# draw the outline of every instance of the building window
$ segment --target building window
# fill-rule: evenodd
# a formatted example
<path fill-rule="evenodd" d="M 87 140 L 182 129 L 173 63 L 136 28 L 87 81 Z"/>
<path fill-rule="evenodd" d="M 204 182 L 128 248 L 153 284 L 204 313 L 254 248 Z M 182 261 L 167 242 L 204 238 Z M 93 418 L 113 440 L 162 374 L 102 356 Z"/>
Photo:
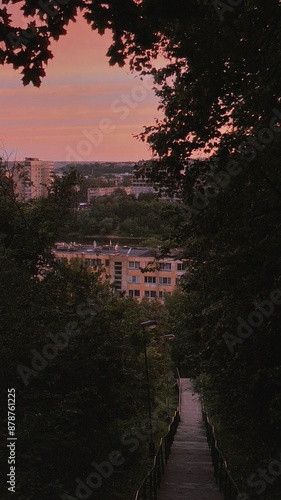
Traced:
<path fill-rule="evenodd" d="M 140 262 L 136 261 L 129 261 L 128 265 L 129 269 L 139 269 L 140 267 Z"/>
<path fill-rule="evenodd" d="M 122 262 L 117 262 L 117 260 L 114 264 L 114 281 L 116 289 L 117 290 L 121 290 L 122 288 Z"/>
<path fill-rule="evenodd" d="M 161 270 L 170 271 L 171 269 L 171 263 L 160 263 L 159 266 L 159 270 Z"/>
<path fill-rule="evenodd" d="M 183 263 L 178 263 L 177 266 L 177 271 L 184 271 L 185 268 L 185 264 Z"/>
<path fill-rule="evenodd" d="M 171 285 L 171 278 L 167 277 L 159 277 L 159 284 L 164 285 Z"/>
<path fill-rule="evenodd" d="M 145 291 L 145 297 L 152 298 L 156 298 L 156 291 L 152 291 L 154 290 L 150 291 Z"/>
<path fill-rule="evenodd" d="M 156 284 L 156 277 L 152 276 L 145 276 L 144 279 L 144 283 L 147 284 Z"/>
<path fill-rule="evenodd" d="M 164 292 L 163 291 L 159 291 L 159 298 L 162 299 L 164 298 Z"/>
<path fill-rule="evenodd" d="M 177 277 L 176 280 L 176 285 L 180 285 L 182 282 L 182 278 L 181 277 Z"/>
<path fill-rule="evenodd" d="M 128 292 L 129 296 L 140 297 L 140 290 L 129 290 Z"/>
<path fill-rule="evenodd" d="M 105 262 L 105 266 L 108 267 L 109 267 L 109 259 L 106 259 Z"/>
<path fill-rule="evenodd" d="M 141 276 L 128 276 L 128 283 L 139 283 L 141 282 L 140 277 Z"/>
<path fill-rule="evenodd" d="M 65 257 L 58 257 L 57 256 L 56 261 L 62 263 L 67 263 L 68 261 L 69 260 Z"/>
<path fill-rule="evenodd" d="M 102 264 L 102 263 L 101 259 L 92 258 L 90 259 L 86 258 L 85 260 L 92 266 L 101 266 Z"/>

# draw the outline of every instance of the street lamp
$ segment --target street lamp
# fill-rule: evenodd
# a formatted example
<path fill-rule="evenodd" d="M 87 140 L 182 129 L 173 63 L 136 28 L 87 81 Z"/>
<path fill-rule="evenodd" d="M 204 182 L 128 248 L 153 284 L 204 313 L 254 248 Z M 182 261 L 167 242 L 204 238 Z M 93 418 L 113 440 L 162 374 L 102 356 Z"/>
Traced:
<path fill-rule="evenodd" d="M 147 392 L 148 403 L 149 421 L 150 438 L 149 445 L 149 452 L 151 456 L 155 456 L 155 444 L 153 440 L 152 418 L 151 401 L 150 386 L 149 375 L 147 355 L 147 345 L 146 328 L 153 329 L 156 327 L 157 323 L 155 320 L 149 320 L 144 322 L 143 323 L 142 321 L 141 326 L 143 330 L 144 346 L 145 369 L 146 376 Z"/>

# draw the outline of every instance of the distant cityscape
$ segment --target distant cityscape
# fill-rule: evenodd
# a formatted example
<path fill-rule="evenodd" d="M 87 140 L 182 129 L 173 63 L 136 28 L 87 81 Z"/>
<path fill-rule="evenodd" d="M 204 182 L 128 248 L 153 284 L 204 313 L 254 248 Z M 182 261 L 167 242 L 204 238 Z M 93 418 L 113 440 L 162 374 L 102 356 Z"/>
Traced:
<path fill-rule="evenodd" d="M 184 264 L 178 251 L 165 256 L 157 257 L 158 250 L 154 248 L 125 246 L 114 244 L 109 239 L 109 244 L 100 246 L 95 240 L 92 245 L 72 243 L 57 243 L 53 250 L 56 260 L 60 262 L 65 261 L 69 262 L 76 258 L 89 265 L 92 270 L 99 269 L 102 273 L 103 280 L 109 282 L 116 293 L 121 293 L 133 297 L 139 301 L 145 297 L 149 299 L 157 299 L 164 302 L 165 294 L 170 294 L 180 282 L 181 278 L 184 273 Z M 76 165 L 77 170 L 82 170 L 81 174 L 87 186 L 85 191 L 87 199 L 80 203 L 77 208 L 90 205 L 93 199 L 104 196 L 112 196 L 116 191 L 121 189 L 128 195 L 132 195 L 137 198 L 144 193 L 157 193 L 157 188 L 144 178 L 137 178 L 135 171 L 136 163 L 97 163 Z M 24 161 L 17 164 L 12 173 L 15 193 L 23 201 L 33 200 L 46 196 L 55 174 L 61 178 L 70 166 L 64 162 L 54 162 L 31 157 L 26 157 Z M 104 171 L 104 175 L 99 174 Z"/>
<path fill-rule="evenodd" d="M 136 163 L 130 162 L 94 162 L 84 163 L 74 165 L 84 178 L 88 185 L 86 189 L 86 199 L 83 200 L 84 204 L 89 204 L 93 198 L 112 195 L 118 189 L 122 189 L 128 195 L 133 195 L 137 198 L 142 193 L 157 193 L 157 187 L 149 182 L 147 178 L 138 178 L 135 171 Z M 64 172 L 70 166 L 69 162 L 56 162 L 30 157 L 26 157 L 24 161 L 17 163 L 17 169 L 12 164 L 13 170 L 13 180 L 16 194 L 22 201 L 26 201 L 47 196 L 49 188 L 55 175 L 62 177 Z M 105 171 L 104 175 L 96 175 L 95 170 L 100 174 L 101 169 Z M 176 198 L 168 198 L 172 200 L 176 200 Z M 105 172 L 109 169 L 109 173 Z"/>

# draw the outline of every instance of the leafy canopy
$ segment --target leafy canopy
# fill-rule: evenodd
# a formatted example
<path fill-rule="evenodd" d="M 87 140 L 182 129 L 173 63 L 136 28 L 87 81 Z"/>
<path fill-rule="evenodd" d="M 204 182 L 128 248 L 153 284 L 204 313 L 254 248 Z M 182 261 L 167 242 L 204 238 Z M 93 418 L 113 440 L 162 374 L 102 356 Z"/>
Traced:
<path fill-rule="evenodd" d="M 211 2 L 207 0 L 93 0 L 4 0 L 0 15 L 1 40 L 0 60 L 2 64 L 12 64 L 15 69 L 22 68 L 24 86 L 31 83 L 39 87 L 45 72 L 45 66 L 53 56 L 50 48 L 51 42 L 66 34 L 69 21 L 75 21 L 80 13 L 91 28 L 101 34 L 108 30 L 112 32 L 112 43 L 107 52 L 110 64 L 122 66 L 128 61 L 132 70 L 154 74 L 156 89 L 164 114 L 164 118 L 145 130 L 141 138 L 149 142 L 156 162 L 147 169 L 151 179 L 175 190 L 183 187 L 185 193 L 191 191 L 202 175 L 202 163 L 190 165 L 189 159 L 194 153 L 213 157 L 217 163 L 224 162 L 227 156 L 245 148 L 243 140 L 269 125 L 273 109 L 280 105 L 280 30 L 281 6 L 279 0 L 245 0 L 232 6 L 226 2 Z M 14 23 L 11 14 L 15 8 L 16 3 L 29 23 L 24 31 Z M 158 56 L 163 56 L 161 69 L 156 69 L 154 59 Z"/>

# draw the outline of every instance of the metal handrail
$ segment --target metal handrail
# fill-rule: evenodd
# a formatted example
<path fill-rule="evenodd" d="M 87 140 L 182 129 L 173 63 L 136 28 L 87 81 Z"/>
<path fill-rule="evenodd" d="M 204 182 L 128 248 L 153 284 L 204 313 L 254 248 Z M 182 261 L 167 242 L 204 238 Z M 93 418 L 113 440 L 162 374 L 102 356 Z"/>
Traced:
<path fill-rule="evenodd" d="M 153 460 L 153 466 L 145 477 L 135 495 L 134 500 L 157 500 L 157 491 L 160 486 L 162 477 L 164 473 L 164 463 L 166 464 L 171 453 L 171 449 L 180 419 L 180 407 L 181 387 L 180 376 L 178 382 L 179 397 L 177 410 L 176 410 L 169 426 L 168 431 L 165 436 L 161 438 L 159 446 Z M 178 369 L 177 372 L 179 376 Z"/>
<path fill-rule="evenodd" d="M 178 407 L 170 424 L 168 432 L 161 440 L 156 454 L 154 458 L 152 467 L 142 482 L 133 500 L 157 500 L 157 491 L 160 486 L 161 480 L 164 473 L 164 462 L 167 463 L 171 451 L 171 447 L 180 421 L 181 395 L 181 378 L 177 369 L 178 379 L 178 386 L 179 392 Z M 209 417 L 202 402 L 202 416 L 206 429 L 207 441 L 211 451 L 212 462 L 214 467 L 214 475 L 216 483 L 224 494 L 224 500 L 236 500 L 243 497 L 228 468 L 227 462 L 221 450 L 219 449 L 214 427 L 210 422 Z"/>
<path fill-rule="evenodd" d="M 176 368 L 177 377 L 178 391 L 178 404 L 179 414 L 181 411 L 181 403 L 182 387 L 182 383 L 180 374 L 178 368 Z"/>
<path fill-rule="evenodd" d="M 206 430 L 208 444 L 210 448 L 211 452 L 212 461 L 214 468 L 214 473 L 216 484 L 218 484 L 220 491 L 223 491 L 224 495 L 224 500 L 235 500 L 238 498 L 242 498 L 242 495 L 228 468 L 227 462 L 221 450 L 219 449 L 214 427 L 210 422 L 208 414 L 205 411 L 203 406 L 202 415 Z"/>

